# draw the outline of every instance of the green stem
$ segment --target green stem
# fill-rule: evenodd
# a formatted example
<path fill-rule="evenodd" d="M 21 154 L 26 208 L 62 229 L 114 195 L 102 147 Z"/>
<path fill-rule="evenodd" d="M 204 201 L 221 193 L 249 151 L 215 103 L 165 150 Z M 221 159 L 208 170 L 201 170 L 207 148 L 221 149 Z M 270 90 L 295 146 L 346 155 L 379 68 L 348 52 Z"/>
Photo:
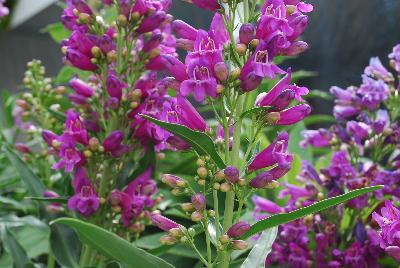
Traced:
<path fill-rule="evenodd" d="M 197 248 L 193 242 L 194 241 L 190 241 L 190 243 L 192 247 L 196 253 L 199 257 L 200 261 L 207 267 L 208 267 L 208 264 L 204 257 L 202 255 Z"/>
<path fill-rule="evenodd" d="M 214 203 L 215 217 L 215 221 L 216 227 L 215 225 L 216 231 L 216 241 L 219 241 L 220 234 L 218 233 L 220 232 L 219 225 L 219 211 L 218 196 L 218 192 L 217 190 L 213 190 L 213 199 Z"/>
<path fill-rule="evenodd" d="M 55 259 L 52 251 L 50 247 L 49 250 L 47 260 L 47 268 L 54 268 L 55 266 Z"/>
<path fill-rule="evenodd" d="M 212 255 L 211 248 L 210 235 L 208 230 L 209 230 L 208 226 L 209 224 L 208 219 L 206 214 L 205 216 L 204 225 L 206 230 L 205 233 L 206 238 L 207 252 L 207 259 L 208 267 L 212 267 Z M 204 212 L 205 214 L 208 212 Z"/>
<path fill-rule="evenodd" d="M 92 249 L 87 245 L 83 245 L 82 255 L 81 256 L 80 261 L 80 265 L 78 266 L 82 267 L 82 268 L 90 265 L 91 257 L 92 253 Z"/>

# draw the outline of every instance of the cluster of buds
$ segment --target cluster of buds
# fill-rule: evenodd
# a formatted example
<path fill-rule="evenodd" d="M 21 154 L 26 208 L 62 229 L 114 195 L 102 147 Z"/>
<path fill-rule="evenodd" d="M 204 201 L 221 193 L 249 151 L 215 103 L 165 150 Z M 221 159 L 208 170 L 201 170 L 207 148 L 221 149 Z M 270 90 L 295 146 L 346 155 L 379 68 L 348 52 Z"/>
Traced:
<path fill-rule="evenodd" d="M 247 232 L 250 228 L 250 224 L 244 221 L 239 221 L 230 227 L 226 233 L 226 234 L 221 235 L 221 236 L 219 240 L 220 244 L 220 247 L 223 249 L 227 248 L 231 248 L 235 250 L 242 250 L 247 249 L 248 245 L 248 243 L 247 242 L 243 240 L 239 240 L 240 237 Z"/>

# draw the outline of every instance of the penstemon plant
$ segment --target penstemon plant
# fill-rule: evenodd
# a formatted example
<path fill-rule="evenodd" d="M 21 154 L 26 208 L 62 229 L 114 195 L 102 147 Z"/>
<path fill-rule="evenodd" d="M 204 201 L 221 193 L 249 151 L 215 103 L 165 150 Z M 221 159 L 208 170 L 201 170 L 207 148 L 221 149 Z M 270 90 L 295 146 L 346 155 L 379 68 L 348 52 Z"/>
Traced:
<path fill-rule="evenodd" d="M 139 248 L 140 237 L 151 223 L 167 233 L 159 240 L 167 248 L 180 244 L 190 246 L 204 267 L 230 267 L 236 260 L 234 255 L 247 253 L 254 235 L 262 233 L 240 267 L 257 267 L 263 265 L 277 235 L 278 226 L 320 211 L 381 188 L 381 186 L 351 189 L 333 197 L 263 219 L 251 225 L 245 216 L 250 197 L 256 192 L 279 187 L 278 180 L 290 171 L 295 156 L 288 151 L 289 137 L 287 130 L 310 114 L 311 108 L 303 98 L 310 90 L 292 83 L 292 69 L 283 70 L 278 64 L 284 56 L 297 56 L 308 48 L 307 43 L 298 39 L 308 24 L 308 14 L 314 6 L 298 0 L 239 1 L 195 0 L 189 1 L 200 8 L 215 12 L 209 30 L 197 29 L 180 20 L 176 20 L 168 13 L 172 0 L 121 0 L 96 2 L 79 0 L 68 0 L 60 20 L 71 35 L 61 43 L 65 63 L 78 75 L 68 81 L 68 87 L 53 86 L 50 80 L 44 78 L 44 70 L 39 61 L 31 62 L 24 81 L 30 92 L 17 101 L 15 117 L 20 129 L 26 129 L 33 136 L 41 135 L 43 139 L 41 156 L 24 143 L 15 146 L 25 160 L 33 161 L 36 173 L 44 180 L 35 179 L 35 185 L 25 175 L 33 175 L 19 161 L 7 144 L 3 146 L 10 159 L 19 163 L 19 171 L 28 186 L 33 186 L 32 199 L 48 202 L 47 210 L 59 218 L 52 221 L 52 227 L 61 223 L 74 229 L 84 245 L 79 262 L 68 266 L 106 266 L 108 260 L 115 260 L 128 267 L 173 267 L 167 261 Z M 185 150 L 195 155 L 197 171 L 184 178 L 178 174 L 161 174 L 161 181 L 172 188 L 171 194 L 180 197 L 182 214 L 194 224 L 178 223 L 161 213 L 170 200 L 164 200 L 156 180 L 156 161 Z M 196 109 L 200 105 L 213 112 L 216 124 L 209 124 Z M 260 137 L 267 132 L 275 137 L 261 146 Z M 203 232 L 205 239 L 205 255 L 198 248 Z M 187 52 L 184 63 L 179 59 L 177 48 Z M 55 266 L 50 251 L 48 265 Z M 270 89 L 266 84 L 280 78 Z M 56 184 L 69 185 L 61 190 Z"/>

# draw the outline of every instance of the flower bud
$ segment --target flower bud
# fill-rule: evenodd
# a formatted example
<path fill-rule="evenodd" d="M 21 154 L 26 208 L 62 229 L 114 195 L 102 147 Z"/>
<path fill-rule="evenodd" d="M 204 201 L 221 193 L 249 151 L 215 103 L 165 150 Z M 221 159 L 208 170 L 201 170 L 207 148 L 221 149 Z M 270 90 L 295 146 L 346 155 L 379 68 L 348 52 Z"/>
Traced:
<path fill-rule="evenodd" d="M 240 42 L 246 45 L 248 45 L 253 39 L 255 37 L 254 32 L 254 26 L 250 23 L 246 23 L 242 25 L 239 31 L 239 38 Z"/>
<path fill-rule="evenodd" d="M 99 140 L 97 138 L 93 137 L 89 139 L 89 147 L 92 151 L 96 151 L 99 145 Z"/>
<path fill-rule="evenodd" d="M 240 43 L 236 45 L 236 51 L 239 55 L 240 56 L 246 55 L 245 54 L 247 50 L 247 46 L 244 44 Z"/>
<path fill-rule="evenodd" d="M 182 210 L 186 212 L 190 212 L 194 210 L 194 207 L 192 203 L 182 203 L 181 206 Z"/>
<path fill-rule="evenodd" d="M 227 192 L 231 191 L 232 187 L 233 186 L 229 183 L 222 183 L 220 187 L 220 190 L 223 192 Z"/>
<path fill-rule="evenodd" d="M 192 237 L 194 237 L 196 234 L 196 232 L 194 228 L 189 228 L 188 230 L 188 234 Z"/>
<path fill-rule="evenodd" d="M 230 237 L 235 238 L 239 238 L 250 229 L 250 224 L 244 221 L 240 221 L 230 227 L 227 232 L 227 235 Z"/>
<path fill-rule="evenodd" d="M 221 235 L 220 238 L 220 242 L 223 244 L 225 244 L 229 242 L 230 240 L 229 236 L 225 234 L 223 235 Z"/>
<path fill-rule="evenodd" d="M 239 78 L 241 71 L 241 69 L 239 68 L 235 68 L 231 73 L 230 75 L 232 79 L 233 80 L 237 80 L 235 79 Z"/>
<path fill-rule="evenodd" d="M 250 46 L 253 50 L 254 49 L 259 45 L 260 41 L 259 39 L 253 39 L 252 41 L 251 39 Z"/>
<path fill-rule="evenodd" d="M 209 209 L 208 214 L 210 217 L 215 217 L 216 216 L 216 212 L 214 210 L 210 210 Z"/>
<path fill-rule="evenodd" d="M 183 181 L 183 179 L 177 176 L 169 174 L 163 174 L 161 178 L 162 182 L 172 187 L 176 187 L 178 182 Z"/>
<path fill-rule="evenodd" d="M 161 215 L 154 213 L 151 214 L 151 222 L 159 228 L 165 231 L 168 231 L 173 228 L 180 228 L 180 225 L 177 223 Z"/>
<path fill-rule="evenodd" d="M 106 56 L 107 58 L 107 62 L 110 63 L 111 63 L 117 60 L 117 52 L 114 50 L 112 50 L 108 52 Z"/>
<path fill-rule="evenodd" d="M 117 19 L 119 25 L 124 26 L 128 25 L 127 24 L 127 17 L 125 15 L 121 14 L 120 14 Z"/>
<path fill-rule="evenodd" d="M 199 167 L 197 170 L 197 175 L 198 173 L 199 177 L 203 179 L 207 177 L 208 175 L 208 170 L 204 167 Z"/>
<path fill-rule="evenodd" d="M 215 74 L 219 81 L 224 82 L 222 83 L 226 82 L 229 76 L 229 71 L 227 66 L 224 62 L 220 62 L 214 65 L 214 70 Z"/>
<path fill-rule="evenodd" d="M 28 154 L 32 152 L 30 148 L 30 147 L 25 144 L 21 143 L 17 143 L 13 146 L 15 146 L 15 149 L 21 153 L 26 154 Z"/>
<path fill-rule="evenodd" d="M 247 249 L 248 245 L 249 244 L 245 241 L 241 240 L 234 240 L 233 239 L 232 244 L 233 249 L 238 250 L 242 250 Z"/>
<path fill-rule="evenodd" d="M 267 183 L 265 187 L 263 188 L 270 189 L 275 189 L 279 187 L 280 185 L 280 184 L 278 181 L 274 180 L 270 181 L 272 182 Z"/>
<path fill-rule="evenodd" d="M 203 219 L 203 215 L 202 212 L 196 211 L 192 213 L 191 216 L 192 221 L 197 222 L 201 221 Z"/>
<path fill-rule="evenodd" d="M 169 234 L 173 237 L 178 238 L 184 235 L 183 234 L 183 233 L 181 229 L 179 228 L 173 228 L 169 230 Z"/>
<path fill-rule="evenodd" d="M 216 182 L 216 183 L 213 184 L 213 189 L 218 190 L 220 189 L 221 185 L 220 184 Z"/>
<path fill-rule="evenodd" d="M 165 235 L 160 238 L 160 243 L 164 245 L 174 245 L 177 241 L 177 239 L 169 235 Z"/>
<path fill-rule="evenodd" d="M 257 189 L 264 188 L 268 183 L 272 182 L 273 178 L 272 174 L 268 171 L 258 174 L 254 179 L 253 178 L 250 182 L 250 186 Z"/>
<path fill-rule="evenodd" d="M 197 182 L 200 186 L 204 186 L 206 183 L 207 182 L 203 179 L 198 180 Z"/>
<path fill-rule="evenodd" d="M 238 181 L 238 185 L 241 186 L 245 186 L 247 182 L 246 181 L 245 179 L 239 179 Z"/>
<path fill-rule="evenodd" d="M 205 162 L 204 160 L 200 159 L 199 158 L 196 162 L 197 166 L 202 167 L 204 167 L 206 163 Z"/>
<path fill-rule="evenodd" d="M 17 101 L 16 99 L 16 105 L 25 110 L 29 108 L 29 106 L 28 102 L 22 99 L 18 99 Z"/>
<path fill-rule="evenodd" d="M 278 112 L 271 112 L 267 114 L 266 119 L 267 122 L 272 125 L 276 124 L 280 119 L 280 113 Z"/>
<path fill-rule="evenodd" d="M 204 195 L 202 194 L 196 194 L 192 196 L 191 200 L 194 208 L 198 211 L 203 211 L 206 207 L 206 199 Z"/>
<path fill-rule="evenodd" d="M 45 142 L 50 146 L 53 146 L 53 141 L 55 141 L 58 137 L 57 135 L 50 131 L 46 130 L 42 131 L 42 137 Z"/>
<path fill-rule="evenodd" d="M 223 181 L 225 179 L 225 175 L 223 171 L 218 171 L 215 175 L 215 180 L 219 182 Z"/>
<path fill-rule="evenodd" d="M 238 182 L 239 178 L 239 171 L 236 167 L 232 166 L 229 166 L 225 168 L 224 173 L 228 182 L 233 183 L 233 184 Z"/>
<path fill-rule="evenodd" d="M 103 142 L 103 145 L 105 152 L 111 152 L 117 150 L 121 145 L 122 141 L 124 137 L 124 133 L 122 131 L 116 130 L 117 131 L 113 131 Z"/>

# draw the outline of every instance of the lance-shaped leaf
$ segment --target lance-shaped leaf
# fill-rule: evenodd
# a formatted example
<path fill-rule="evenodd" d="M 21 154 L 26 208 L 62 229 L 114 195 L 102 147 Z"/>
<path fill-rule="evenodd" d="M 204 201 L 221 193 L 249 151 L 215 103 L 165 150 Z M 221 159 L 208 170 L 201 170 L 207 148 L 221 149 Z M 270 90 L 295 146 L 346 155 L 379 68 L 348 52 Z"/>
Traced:
<path fill-rule="evenodd" d="M 45 187 L 41 180 L 36 176 L 33 172 L 21 159 L 12 149 L 10 149 L 8 145 L 4 145 L 3 150 L 11 163 L 14 165 L 22 180 L 26 186 L 29 193 L 33 196 L 37 197 L 42 196 L 44 191 L 45 191 Z"/>
<path fill-rule="evenodd" d="M 4 225 L 0 225 L 0 229 L 1 239 L 4 244 L 6 250 L 12 257 L 14 263 L 14 267 L 21 268 L 23 268 L 34 267 L 33 263 L 30 261 L 25 250 L 17 240 L 12 232 Z"/>
<path fill-rule="evenodd" d="M 296 220 L 307 215 L 315 213 L 337 205 L 344 202 L 370 192 L 381 189 L 384 186 L 379 185 L 377 186 L 368 187 L 350 191 L 345 194 L 323 200 L 324 201 L 317 202 L 309 206 L 298 209 L 289 213 L 282 213 L 271 216 L 252 225 L 251 229 L 242 236 L 241 239 L 246 239 L 254 235 L 267 229 Z"/>
<path fill-rule="evenodd" d="M 272 250 L 272 246 L 277 236 L 278 228 L 277 226 L 274 227 L 269 229 L 263 232 L 250 252 L 248 256 L 245 260 L 241 266 L 241 268 L 247 268 L 264 267 L 265 265 L 265 260 L 271 251 Z"/>
<path fill-rule="evenodd" d="M 140 115 L 144 118 L 161 127 L 170 132 L 189 143 L 193 148 L 199 155 L 207 155 L 211 157 L 218 166 L 219 168 L 224 169 L 226 166 L 224 162 L 219 155 L 215 147 L 212 139 L 206 134 L 202 132 L 195 131 L 185 126 L 177 124 L 169 123 L 155 119 L 149 116 L 145 115 Z"/>
<path fill-rule="evenodd" d="M 263 106 L 259 107 L 254 107 L 244 112 L 239 116 L 242 118 L 244 118 L 255 114 L 256 115 L 260 115 L 258 114 L 264 113 L 272 109 L 274 107 L 270 106 Z"/>
<path fill-rule="evenodd" d="M 134 246 L 125 240 L 115 234 L 110 232 L 95 225 L 71 218 L 59 218 L 52 222 L 52 224 L 60 223 L 68 226 L 74 229 L 77 233 L 81 241 L 108 257 L 121 263 L 129 267 L 173 268 L 174 266 L 160 258 L 150 254 L 145 251 Z"/>

